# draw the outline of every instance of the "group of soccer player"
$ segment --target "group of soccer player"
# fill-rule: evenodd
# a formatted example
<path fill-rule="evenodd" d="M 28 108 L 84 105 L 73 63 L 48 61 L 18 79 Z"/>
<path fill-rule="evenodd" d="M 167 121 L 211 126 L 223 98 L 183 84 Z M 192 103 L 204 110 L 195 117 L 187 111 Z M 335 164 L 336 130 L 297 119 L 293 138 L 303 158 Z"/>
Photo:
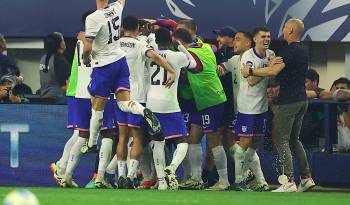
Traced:
<path fill-rule="evenodd" d="M 240 68 L 259 69 L 270 66 L 279 66 L 283 69 L 283 60 L 275 56 L 273 51 L 269 50 L 270 38 L 270 31 L 264 27 L 256 28 L 252 34 L 241 30 L 234 35 L 234 56 L 226 62 L 217 66 L 215 55 L 211 46 L 196 36 L 197 28 L 194 21 L 186 20 L 157 27 L 153 32 L 141 32 L 139 25 L 140 20 L 133 16 L 121 17 L 126 0 L 119 0 L 110 4 L 105 0 L 96 0 L 97 10 L 85 14 L 83 18 L 86 32 L 79 32 L 67 93 L 68 101 L 68 125 L 75 131 L 65 145 L 62 157 L 50 166 L 55 179 L 60 187 L 79 187 L 72 177 L 82 153 L 97 153 L 98 135 L 102 137 L 93 184 L 94 188 L 113 188 L 128 189 L 153 187 L 160 190 L 175 189 L 204 189 L 205 185 L 202 179 L 203 153 L 201 139 L 205 134 L 207 145 L 206 155 L 210 155 L 220 177 L 217 182 L 206 190 L 227 190 L 233 187 L 237 190 L 269 191 L 269 187 L 265 180 L 256 151 L 262 138 L 265 134 L 268 108 L 267 88 L 271 79 L 267 77 L 243 76 Z M 230 130 L 223 140 L 221 128 L 227 100 L 219 76 L 232 72 L 236 111 L 236 119 L 225 128 Z M 227 166 L 227 154 L 235 160 L 235 182 L 233 186 L 229 184 Z M 165 142 L 175 145 L 175 150 L 171 160 L 166 167 Z M 183 178 L 182 183 L 178 184 L 176 172 L 182 162 Z M 144 181 L 138 185 L 136 181 L 140 172 Z M 114 181 L 109 180 L 111 174 Z"/>

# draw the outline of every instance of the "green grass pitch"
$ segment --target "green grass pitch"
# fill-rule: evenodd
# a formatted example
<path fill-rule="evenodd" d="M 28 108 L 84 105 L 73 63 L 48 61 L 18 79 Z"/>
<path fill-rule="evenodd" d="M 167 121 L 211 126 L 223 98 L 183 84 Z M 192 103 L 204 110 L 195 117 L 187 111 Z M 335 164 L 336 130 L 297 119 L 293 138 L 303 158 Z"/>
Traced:
<path fill-rule="evenodd" d="M 299 193 L 273 193 L 267 192 L 263 193 L 251 192 L 243 192 L 227 191 L 223 192 L 211 191 L 166 191 L 144 190 L 108 190 L 86 189 L 72 189 L 50 188 L 24 188 L 33 192 L 38 198 L 41 205 L 128 205 L 170 205 L 175 204 L 188 205 L 192 204 L 197 205 L 221 205 L 225 204 L 234 205 L 270 205 L 274 204 L 283 205 L 331 205 L 350 204 L 350 193 L 331 193 L 321 192 Z M 0 187 L 0 194 L 1 204 L 7 193 L 15 189 L 24 189 L 17 187 Z"/>

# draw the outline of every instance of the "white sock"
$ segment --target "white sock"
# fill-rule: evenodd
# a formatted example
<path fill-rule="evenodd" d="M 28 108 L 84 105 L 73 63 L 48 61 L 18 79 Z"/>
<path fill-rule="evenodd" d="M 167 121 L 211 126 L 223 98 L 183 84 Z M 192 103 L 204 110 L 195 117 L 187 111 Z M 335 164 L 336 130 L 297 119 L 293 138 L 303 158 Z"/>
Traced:
<path fill-rule="evenodd" d="M 118 177 L 122 177 L 120 176 L 126 177 L 126 161 L 124 160 L 118 160 L 117 165 L 118 163 Z"/>
<path fill-rule="evenodd" d="M 89 139 L 88 146 L 91 147 L 97 144 L 98 136 L 100 129 L 102 125 L 103 119 L 103 111 L 96 111 L 93 109 L 92 108 L 92 113 L 90 121 L 90 134 Z"/>
<path fill-rule="evenodd" d="M 246 151 L 240 146 L 237 144 L 238 146 L 235 152 L 234 152 L 235 170 L 235 183 L 240 183 L 243 179 L 243 173 L 242 168 L 243 170 L 243 165 L 245 157 L 245 155 Z"/>
<path fill-rule="evenodd" d="M 64 175 L 68 161 L 70 153 L 71 150 L 73 146 L 77 140 L 79 136 L 79 130 L 74 130 L 74 131 L 71 137 L 66 143 L 64 147 L 64 149 L 61 157 L 57 163 L 58 167 L 58 172 L 60 175 Z"/>
<path fill-rule="evenodd" d="M 179 143 L 177 146 L 177 148 L 174 153 L 172 161 L 170 165 L 171 169 L 174 169 L 171 171 L 176 171 L 178 167 L 184 159 L 186 156 L 188 149 L 188 143 Z"/>
<path fill-rule="evenodd" d="M 130 137 L 127 145 L 127 156 L 126 163 L 127 161 L 127 166 L 128 170 L 130 166 L 130 160 L 131 160 L 130 156 L 131 158 L 131 152 L 133 139 L 134 138 Z"/>
<path fill-rule="evenodd" d="M 130 163 L 128 169 L 128 173 L 127 177 L 131 179 L 132 180 L 136 177 L 137 171 L 139 165 L 139 161 L 134 159 L 130 159 Z"/>
<path fill-rule="evenodd" d="M 121 111 L 122 110 L 124 112 L 129 112 L 133 114 L 140 115 L 144 116 L 144 109 L 146 108 L 139 103 L 135 101 L 119 101 L 117 103 Z"/>
<path fill-rule="evenodd" d="M 189 158 L 189 149 L 188 147 L 188 151 L 182 163 L 183 169 L 183 173 L 184 171 L 183 175 L 184 179 L 183 179 L 184 181 L 190 179 L 191 177 L 191 166 Z M 190 148 L 190 145 L 189 146 Z"/>
<path fill-rule="evenodd" d="M 110 161 L 112 151 L 113 141 L 112 139 L 108 138 L 103 138 L 102 141 L 99 156 L 99 163 L 97 177 L 101 179 L 103 179 L 107 167 Z"/>
<path fill-rule="evenodd" d="M 108 165 L 106 169 L 106 172 L 109 174 L 116 174 L 117 164 L 117 155 L 114 155 L 114 156 Z"/>
<path fill-rule="evenodd" d="M 65 175 L 70 177 L 72 176 L 75 169 L 79 162 L 81 154 L 80 148 L 87 142 L 87 140 L 86 138 L 78 137 L 78 138 L 72 147 L 69 158 L 66 170 Z"/>
<path fill-rule="evenodd" d="M 234 158 L 234 154 L 236 151 L 236 150 L 240 148 L 239 144 L 236 143 L 232 145 L 229 149 L 230 153 L 232 158 Z"/>
<path fill-rule="evenodd" d="M 249 148 L 248 148 L 246 152 L 245 161 L 245 162 L 248 161 L 249 163 L 249 168 L 251 168 L 252 172 L 255 174 L 257 182 L 260 183 L 264 183 L 266 182 L 261 168 L 259 156 L 257 154 L 255 149 Z"/>
<path fill-rule="evenodd" d="M 165 178 L 165 171 L 164 173 L 165 165 L 165 151 L 164 149 L 165 141 L 156 141 L 152 140 L 151 143 L 152 150 L 153 152 L 153 157 L 156 171 L 158 180 L 161 180 Z"/>
<path fill-rule="evenodd" d="M 215 164 L 216 168 L 218 172 L 219 178 L 219 182 L 229 185 L 228 179 L 227 166 L 227 159 L 225 151 L 222 145 L 218 146 L 217 146 L 211 149 L 212 151 Z"/>
<path fill-rule="evenodd" d="M 146 147 L 145 146 L 141 155 L 140 162 L 140 167 L 144 180 L 145 181 L 152 180 L 153 178 L 152 174 L 151 161 L 153 161 L 152 154 L 150 151 L 148 144 Z"/>
<path fill-rule="evenodd" d="M 203 182 L 202 181 L 202 160 L 203 162 L 202 153 L 202 148 L 201 144 L 189 144 L 188 152 L 191 170 L 191 178 L 195 180 Z"/>

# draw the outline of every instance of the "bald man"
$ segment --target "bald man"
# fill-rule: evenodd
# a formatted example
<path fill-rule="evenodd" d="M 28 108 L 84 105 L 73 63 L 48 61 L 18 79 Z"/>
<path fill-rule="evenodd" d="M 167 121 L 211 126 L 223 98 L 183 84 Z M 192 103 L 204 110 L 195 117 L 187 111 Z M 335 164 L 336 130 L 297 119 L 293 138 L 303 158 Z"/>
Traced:
<path fill-rule="evenodd" d="M 309 166 L 303 146 L 299 140 L 299 136 L 304 115 L 308 107 L 305 86 L 305 75 L 308 69 L 308 51 L 300 41 L 301 35 L 304 30 L 304 25 L 302 21 L 298 19 L 290 19 L 285 23 L 283 31 L 284 37 L 288 45 L 281 50 L 278 57 L 272 60 L 269 67 L 262 69 L 250 70 L 245 66 L 241 71 L 243 76 L 275 76 L 280 85 L 280 89 L 276 104 L 273 109 L 274 113 L 274 120 L 276 132 L 276 145 L 281 165 L 281 173 L 287 177 L 284 184 L 272 192 L 304 192 L 309 190 L 316 185 L 312 179 Z M 299 164 L 300 182 L 298 188 L 294 182 L 293 165 L 291 150 L 293 150 Z"/>

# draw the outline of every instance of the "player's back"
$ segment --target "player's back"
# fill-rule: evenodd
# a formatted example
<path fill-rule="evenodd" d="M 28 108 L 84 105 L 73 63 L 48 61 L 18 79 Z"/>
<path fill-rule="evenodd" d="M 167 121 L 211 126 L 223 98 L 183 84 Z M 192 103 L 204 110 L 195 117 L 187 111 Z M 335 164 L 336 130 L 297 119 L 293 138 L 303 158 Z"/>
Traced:
<path fill-rule="evenodd" d="M 130 74 L 129 79 L 130 81 L 131 99 L 143 103 L 147 102 L 146 101 L 147 85 L 148 73 L 146 69 L 146 59 L 147 59 L 146 55 L 147 51 L 151 49 L 146 46 L 146 43 L 135 38 L 126 36 L 118 39 L 118 47 L 126 53 L 126 57 L 129 68 Z"/>
<path fill-rule="evenodd" d="M 90 67 L 86 66 L 83 62 L 83 46 L 84 46 L 83 42 L 79 40 L 77 43 L 76 48 L 76 52 L 73 64 L 77 66 L 77 73 L 76 80 L 77 80 L 75 97 L 78 98 L 84 98 L 86 99 L 91 98 L 89 91 L 87 89 L 91 79 L 92 67 Z"/>
<path fill-rule="evenodd" d="M 267 111 L 268 107 L 267 94 L 267 88 L 269 81 L 270 77 L 264 77 L 260 82 L 253 86 L 249 85 L 247 80 L 241 80 L 240 85 L 240 89 L 238 95 L 238 111 L 242 113 L 249 114 L 259 114 Z M 271 50 L 266 50 L 266 54 L 263 58 L 257 54 L 254 48 L 251 48 L 242 55 L 241 62 L 242 65 L 245 64 L 254 69 L 258 68 L 262 69 L 268 66 L 268 62 L 270 57 L 275 56 L 274 52 Z"/>
<path fill-rule="evenodd" d="M 147 62 L 147 66 L 149 73 L 149 81 L 148 79 L 149 87 L 147 97 L 147 106 L 153 111 L 159 113 L 168 113 L 179 112 L 181 111 L 178 103 L 177 94 L 177 90 L 179 77 L 181 69 L 188 66 L 189 62 L 186 55 L 184 53 L 171 51 L 172 50 L 160 50 L 156 52 L 168 61 L 168 63 L 175 69 L 176 73 L 175 81 L 170 88 L 166 88 L 165 86 L 168 76 L 168 72 L 163 68 L 151 61 Z"/>
<path fill-rule="evenodd" d="M 111 4 L 106 8 L 97 10 L 93 13 L 88 16 L 86 20 L 86 37 L 94 40 L 92 50 L 93 67 L 100 67 L 114 62 L 125 56 L 124 52 L 117 47 L 117 41 L 120 35 L 121 19 L 123 7 L 118 1 Z"/>

